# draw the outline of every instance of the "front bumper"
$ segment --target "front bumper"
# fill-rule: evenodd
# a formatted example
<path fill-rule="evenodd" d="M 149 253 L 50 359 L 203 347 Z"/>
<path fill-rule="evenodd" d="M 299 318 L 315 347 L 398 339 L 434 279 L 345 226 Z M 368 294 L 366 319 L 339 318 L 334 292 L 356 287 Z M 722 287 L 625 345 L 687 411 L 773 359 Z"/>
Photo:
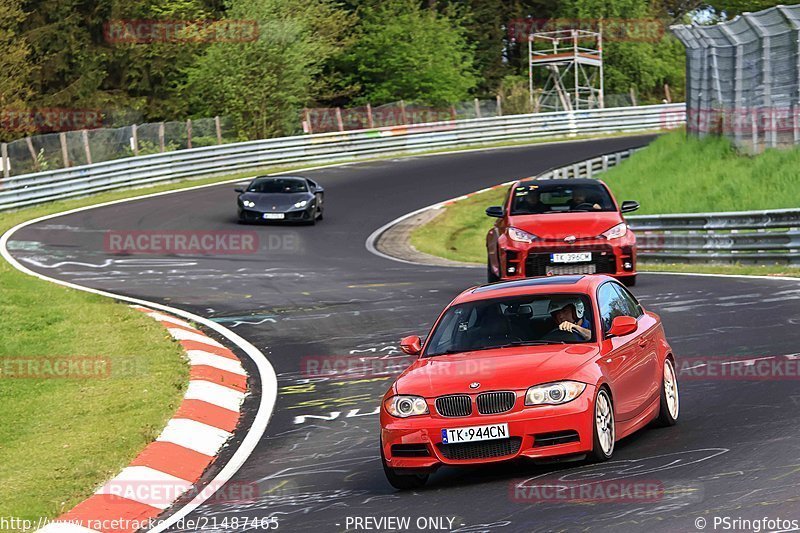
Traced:
<path fill-rule="evenodd" d="M 285 211 L 259 211 L 255 209 L 247 208 L 239 206 L 238 213 L 240 220 L 251 222 L 310 222 L 314 214 L 314 206 L 312 205 L 301 209 L 293 209 Z M 275 214 L 280 213 L 284 214 L 284 219 L 265 219 L 264 216 L 265 213 Z"/>
<path fill-rule="evenodd" d="M 571 244 L 558 241 L 542 241 L 530 243 L 520 243 L 504 238 L 500 244 L 500 278 L 505 279 L 515 279 L 540 276 L 574 274 L 604 274 L 620 278 L 636 275 L 636 244 L 635 239 L 629 231 L 629 236 L 609 241 L 605 239 L 584 239 Z M 578 263 L 556 263 L 552 261 L 552 253 L 591 252 L 592 256 L 591 261 Z"/>
<path fill-rule="evenodd" d="M 381 443 L 388 467 L 418 471 L 432 470 L 442 465 L 471 465 L 511 460 L 516 458 L 543 459 L 591 452 L 593 444 L 593 420 L 595 387 L 588 385 L 580 397 L 564 405 L 556 406 L 516 407 L 524 404 L 524 391 L 518 392 L 516 406 L 511 412 L 495 415 L 483 415 L 475 414 L 465 417 L 446 418 L 435 414 L 398 419 L 381 410 Z M 448 429 L 492 424 L 508 423 L 510 439 L 499 439 L 466 444 L 442 444 L 442 429 Z"/>

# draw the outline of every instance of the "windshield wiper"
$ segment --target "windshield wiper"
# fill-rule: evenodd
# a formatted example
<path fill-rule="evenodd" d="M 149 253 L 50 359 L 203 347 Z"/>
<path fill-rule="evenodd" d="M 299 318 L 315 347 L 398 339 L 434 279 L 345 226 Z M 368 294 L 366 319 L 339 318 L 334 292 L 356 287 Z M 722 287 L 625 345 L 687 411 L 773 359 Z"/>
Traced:
<path fill-rule="evenodd" d="M 525 346 L 550 345 L 555 345 L 568 344 L 564 341 L 544 340 L 536 340 L 534 341 L 517 341 L 505 344 L 497 347 L 498 348 Z"/>

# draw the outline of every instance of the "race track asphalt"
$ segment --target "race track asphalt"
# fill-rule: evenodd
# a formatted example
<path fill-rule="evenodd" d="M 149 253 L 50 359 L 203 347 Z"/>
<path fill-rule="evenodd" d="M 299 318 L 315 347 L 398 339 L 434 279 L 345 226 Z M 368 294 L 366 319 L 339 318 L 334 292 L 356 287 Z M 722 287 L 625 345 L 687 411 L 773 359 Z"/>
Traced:
<path fill-rule="evenodd" d="M 440 469 L 423 490 L 401 494 L 387 485 L 379 462 L 377 404 L 391 382 L 391 374 L 316 378 L 309 374 L 314 364 L 368 356 L 377 370 L 394 361 L 408 361 L 398 350 L 398 338 L 411 333 L 425 334 L 442 308 L 461 290 L 484 281 L 484 269 L 415 266 L 380 258 L 366 251 L 365 240 L 377 228 L 407 212 L 514 178 L 532 175 L 555 166 L 643 144 L 653 137 L 631 137 L 395 159 L 298 172 L 319 181 L 326 189 L 326 218 L 316 226 L 241 226 L 236 223 L 234 185 L 225 184 L 89 210 L 28 226 L 15 234 L 9 248 L 25 266 L 44 274 L 88 286 L 176 306 L 216 320 L 252 342 L 267 355 L 278 373 L 279 395 L 275 412 L 262 442 L 226 488 L 190 515 L 206 527 L 184 527 L 184 531 L 265 531 L 244 519 L 277 517 L 282 531 L 396 530 L 395 523 L 360 522 L 370 529 L 353 527 L 354 518 L 409 517 L 411 531 L 698 531 L 695 520 L 704 516 L 711 531 L 714 517 L 800 519 L 800 388 L 796 379 L 751 380 L 710 378 L 683 381 L 681 419 L 674 428 L 644 430 L 619 443 L 613 461 L 598 466 L 576 463 L 542 466 L 524 463 L 469 469 Z M 678 361 L 717 355 L 731 361 L 798 354 L 800 342 L 800 285 L 794 281 L 644 274 L 634 291 L 647 308 L 660 314 Z M 255 231 L 260 246 L 257 253 L 245 255 L 120 255 L 106 249 L 108 231 Z M 657 498 L 583 502 L 539 501 L 514 489 L 533 479 L 573 484 L 653 482 L 661 489 Z M 444 530 L 433 520 L 417 524 L 418 519 L 444 518 Z"/>

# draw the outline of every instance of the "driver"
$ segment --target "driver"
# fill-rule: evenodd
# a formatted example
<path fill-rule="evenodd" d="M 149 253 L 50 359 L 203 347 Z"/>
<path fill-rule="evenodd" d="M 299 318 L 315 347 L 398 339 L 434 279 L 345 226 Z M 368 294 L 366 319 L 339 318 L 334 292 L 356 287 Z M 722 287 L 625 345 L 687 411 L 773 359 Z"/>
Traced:
<path fill-rule="evenodd" d="M 600 205 L 589 198 L 589 194 L 587 192 L 585 188 L 578 188 L 574 191 L 572 199 L 570 203 L 570 209 L 581 209 L 581 205 L 583 208 L 590 207 L 594 210 L 599 210 L 603 208 Z"/>
<path fill-rule="evenodd" d="M 555 298 L 551 300 L 547 310 L 552 317 L 557 325 L 553 332 L 560 330 L 575 334 L 576 340 L 583 341 L 589 340 L 592 335 L 591 328 L 591 324 L 588 319 L 584 317 L 584 313 L 585 307 L 583 301 L 578 298 L 573 297 Z"/>

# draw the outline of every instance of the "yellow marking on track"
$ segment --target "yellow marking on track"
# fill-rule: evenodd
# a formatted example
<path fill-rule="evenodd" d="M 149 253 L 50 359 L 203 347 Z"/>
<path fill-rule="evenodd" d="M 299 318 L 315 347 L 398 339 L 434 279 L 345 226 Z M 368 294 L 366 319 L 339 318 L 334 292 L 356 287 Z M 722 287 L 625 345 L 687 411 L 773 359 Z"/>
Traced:
<path fill-rule="evenodd" d="M 285 480 L 283 481 L 274 487 L 266 491 L 266 493 L 271 493 L 277 490 L 286 485 L 289 481 L 290 480 Z"/>

